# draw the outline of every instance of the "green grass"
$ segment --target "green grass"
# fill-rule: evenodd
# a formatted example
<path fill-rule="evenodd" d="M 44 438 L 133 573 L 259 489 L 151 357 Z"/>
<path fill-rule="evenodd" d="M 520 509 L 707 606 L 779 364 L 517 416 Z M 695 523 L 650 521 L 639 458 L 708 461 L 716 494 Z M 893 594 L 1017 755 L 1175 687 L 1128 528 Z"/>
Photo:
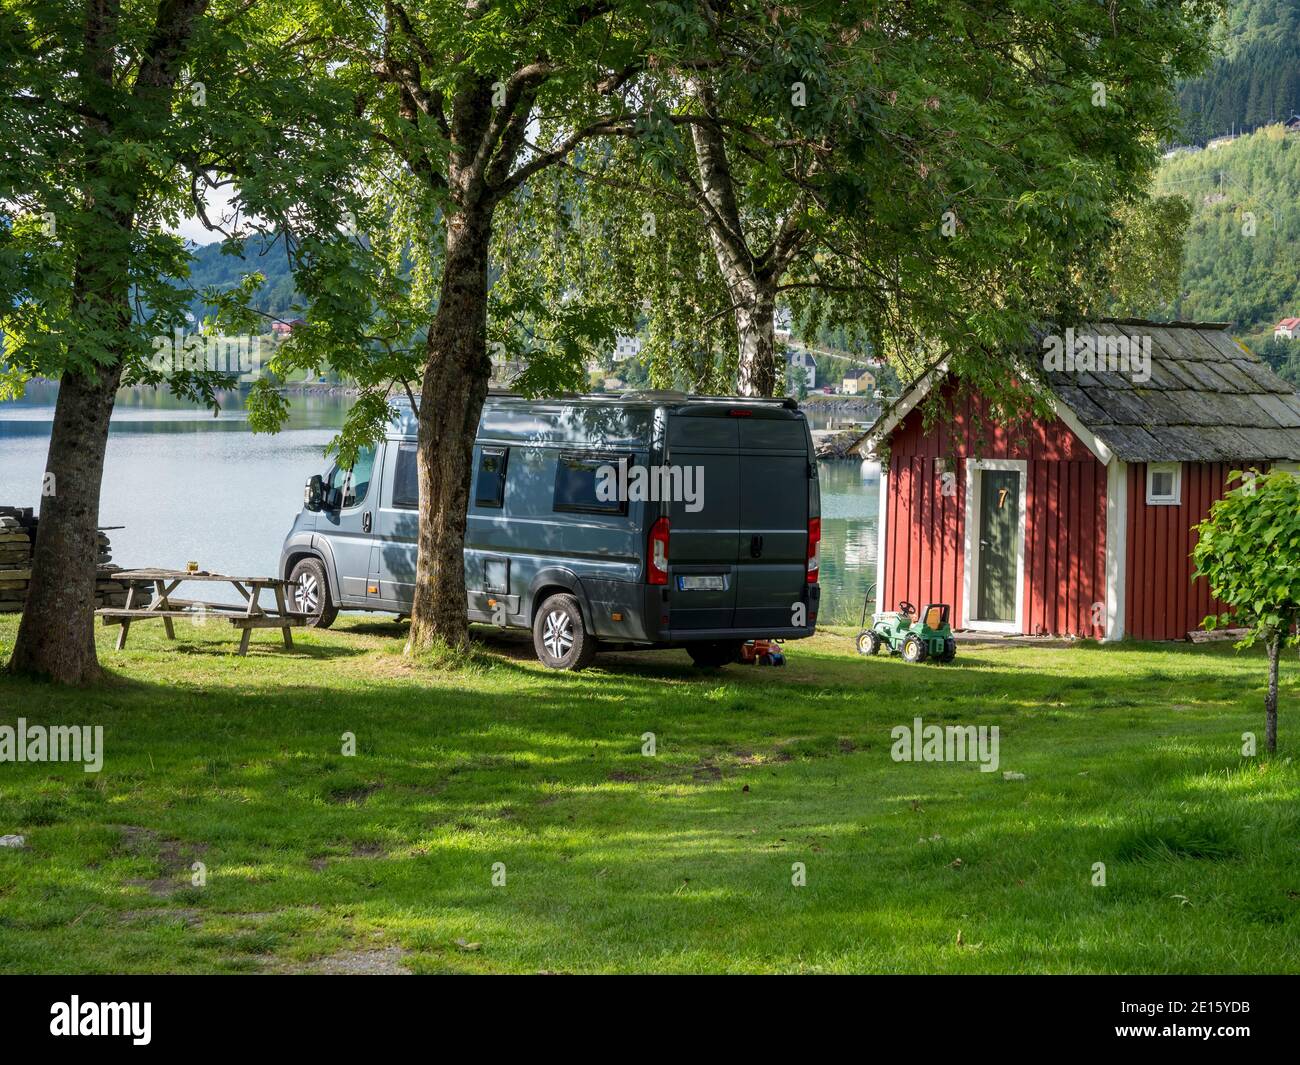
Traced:
<path fill-rule="evenodd" d="M 964 647 L 949 668 L 856 657 L 845 629 L 789 646 L 786 670 L 739 666 L 701 675 L 681 652 L 607 655 L 583 675 L 556 675 L 537 667 L 522 636 L 482 633 L 486 651 L 464 670 L 441 671 L 401 659 L 404 625 L 346 617 L 334 631 L 299 634 L 292 654 L 260 632 L 247 659 L 234 657 L 230 630 L 179 624 L 177 644 L 140 625 L 122 654 L 101 629 L 108 685 L 78 692 L 0 678 L 0 723 L 103 724 L 107 753 L 101 774 L 64 764 L 0 764 L 0 833 L 24 833 L 26 849 L 0 848 L 0 972 L 255 972 L 395 965 L 417 972 L 1065 972 L 1300 971 L 1300 775 L 1294 762 L 1300 670 L 1287 659 L 1282 680 L 1282 750 L 1274 759 L 1240 757 L 1241 733 L 1262 731 L 1263 657 L 1221 646 Z M 889 730 L 920 715 L 928 722 L 1000 726 L 1000 772 L 982 774 L 974 764 L 894 763 Z M 0 619 L 0 656 L 7 658 L 17 623 Z M 207 886 L 190 886 L 192 862 L 206 864 Z M 342 733 L 356 734 L 356 757 L 341 755 Z M 658 755 L 642 756 L 643 733 L 656 733 Z M 791 886 L 794 862 L 805 863 L 807 886 Z M 1091 886 L 1095 862 L 1106 863 L 1106 887 Z M 492 886 L 493 864 L 505 863 L 505 886 Z"/>

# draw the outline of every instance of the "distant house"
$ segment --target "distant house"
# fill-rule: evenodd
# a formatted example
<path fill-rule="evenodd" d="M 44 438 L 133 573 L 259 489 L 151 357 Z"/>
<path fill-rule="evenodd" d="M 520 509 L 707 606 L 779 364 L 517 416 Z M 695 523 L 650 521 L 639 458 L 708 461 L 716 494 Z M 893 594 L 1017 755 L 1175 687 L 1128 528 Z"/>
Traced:
<path fill-rule="evenodd" d="M 1294 115 L 1283 125 L 1287 132 L 1294 134 L 1300 134 L 1300 115 Z"/>
<path fill-rule="evenodd" d="M 298 318 L 288 321 L 274 321 L 271 327 L 273 335 L 279 337 L 288 337 L 296 328 L 305 324 L 305 320 Z"/>
<path fill-rule="evenodd" d="M 638 355 L 642 349 L 643 343 L 639 337 L 631 336 L 617 336 L 612 360 L 619 362 Z"/>
<path fill-rule="evenodd" d="M 841 390 L 843 394 L 853 395 L 870 394 L 875 390 L 876 378 L 869 370 L 862 369 L 852 371 L 843 378 Z"/>
<path fill-rule="evenodd" d="M 1175 639 L 1201 627 L 1203 617 L 1220 610 L 1203 579 L 1192 581 L 1193 528 L 1224 493 L 1229 472 L 1247 465 L 1300 467 L 1300 396 L 1218 325 L 1162 324 L 1126 319 L 1097 321 L 1066 335 L 1076 352 L 1085 337 L 1095 357 L 1044 372 L 1055 413 L 1011 427 L 994 424 L 983 397 L 959 392 L 942 361 L 904 391 L 853 450 L 880 456 L 882 465 L 877 582 L 881 607 L 891 609 L 900 601 L 949 603 L 955 627 L 1009 634 L 1070 635 L 1103 638 Z M 951 408 L 927 430 L 919 404 L 937 390 Z M 1044 334 L 1034 354 L 1048 367 L 1060 364 L 1044 355 L 1054 337 Z M 1113 357 L 1118 350 L 1138 357 L 1126 363 Z"/>
<path fill-rule="evenodd" d="M 1274 338 L 1285 339 L 1295 339 L 1300 332 L 1300 318 L 1296 317 L 1289 317 L 1281 320 L 1276 327 L 1274 333 Z"/>

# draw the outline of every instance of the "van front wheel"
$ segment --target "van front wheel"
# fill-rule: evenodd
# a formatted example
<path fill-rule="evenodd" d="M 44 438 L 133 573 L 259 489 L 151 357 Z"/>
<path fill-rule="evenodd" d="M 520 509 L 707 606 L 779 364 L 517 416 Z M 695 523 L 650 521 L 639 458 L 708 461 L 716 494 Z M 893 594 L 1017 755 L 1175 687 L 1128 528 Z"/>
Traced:
<path fill-rule="evenodd" d="M 306 622 L 308 627 L 329 628 L 337 616 L 338 611 L 331 598 L 324 568 L 319 560 L 312 558 L 307 558 L 298 562 L 293 568 L 289 576 L 291 608 L 311 615 Z"/>
<path fill-rule="evenodd" d="M 533 633 L 535 652 L 540 662 L 551 669 L 577 671 L 591 664 L 597 649 L 596 638 L 585 632 L 580 606 L 574 596 L 562 593 L 550 596 L 543 603 L 534 618 Z"/>

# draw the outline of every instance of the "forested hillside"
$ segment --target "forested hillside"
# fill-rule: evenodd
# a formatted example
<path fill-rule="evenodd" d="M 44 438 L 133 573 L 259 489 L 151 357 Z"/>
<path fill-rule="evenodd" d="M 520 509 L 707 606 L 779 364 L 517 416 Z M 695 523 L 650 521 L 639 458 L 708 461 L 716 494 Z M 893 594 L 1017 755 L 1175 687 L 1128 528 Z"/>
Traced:
<path fill-rule="evenodd" d="M 1300 315 L 1300 134 L 1286 132 L 1282 126 L 1270 126 L 1216 149 L 1182 154 L 1166 162 L 1157 183 L 1157 192 L 1186 195 L 1194 210 L 1187 230 L 1181 290 L 1171 312 L 1177 319 L 1232 322 L 1238 336 L 1299 384 L 1300 371 L 1292 352 L 1300 353 L 1300 341 L 1272 341 L 1273 328 L 1282 317 Z"/>
<path fill-rule="evenodd" d="M 1230 0 L 1227 23 L 1222 32 L 1221 56 L 1204 76 L 1184 83 L 1178 94 L 1183 121 L 1183 142 L 1200 144 L 1210 137 L 1284 121 L 1300 111 L 1300 0 Z"/>
<path fill-rule="evenodd" d="M 243 256 L 222 254 L 220 241 L 196 249 L 191 265 L 191 279 L 199 291 L 205 288 L 230 289 L 238 285 L 242 276 L 253 273 L 262 273 L 267 280 L 251 303 L 254 308 L 274 318 L 289 319 L 300 315 L 293 307 L 304 302 L 297 292 L 282 242 L 272 245 L 261 237 L 245 241 Z M 191 303 L 191 312 L 201 320 L 210 310 L 201 299 Z"/>

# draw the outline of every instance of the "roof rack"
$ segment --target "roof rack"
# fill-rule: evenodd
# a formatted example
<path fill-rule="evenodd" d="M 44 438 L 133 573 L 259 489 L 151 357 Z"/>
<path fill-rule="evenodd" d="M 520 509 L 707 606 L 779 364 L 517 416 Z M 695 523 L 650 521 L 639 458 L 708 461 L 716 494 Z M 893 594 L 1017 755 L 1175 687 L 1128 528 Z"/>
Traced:
<path fill-rule="evenodd" d="M 536 397 L 537 402 L 576 401 L 590 401 L 608 403 L 704 403 L 708 402 L 757 405 L 774 405 L 792 409 L 798 409 L 798 402 L 792 397 L 759 397 L 732 395 L 717 395 L 688 393 L 676 390 L 633 390 L 620 393 L 562 393 L 554 396 Z M 507 389 L 489 388 L 488 396 L 493 398 L 530 399 L 517 392 Z M 390 397 L 391 404 L 399 407 L 410 406 L 409 399 L 403 395 Z"/>

